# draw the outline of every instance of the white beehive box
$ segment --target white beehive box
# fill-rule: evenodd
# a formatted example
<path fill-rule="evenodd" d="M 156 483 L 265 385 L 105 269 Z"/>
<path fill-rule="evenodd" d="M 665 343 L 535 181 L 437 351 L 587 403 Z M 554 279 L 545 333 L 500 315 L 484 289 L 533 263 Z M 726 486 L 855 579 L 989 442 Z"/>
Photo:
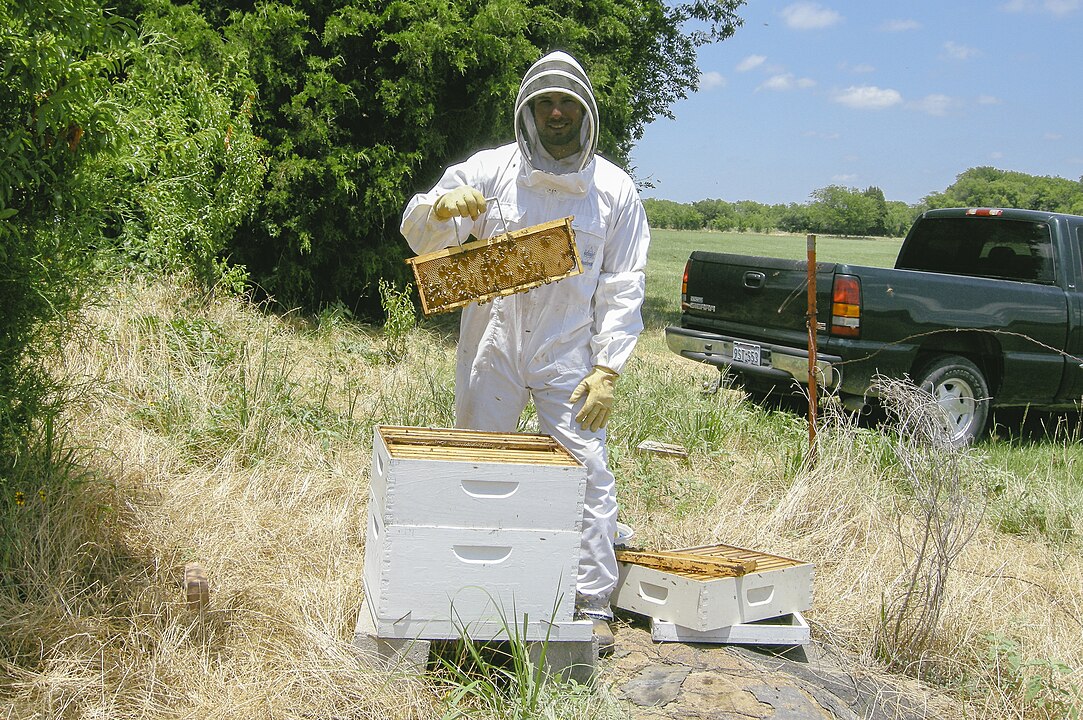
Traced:
<path fill-rule="evenodd" d="M 379 637 L 456 638 L 466 632 L 474 639 L 499 638 L 511 625 L 522 640 L 590 640 L 590 624 L 573 620 L 586 476 L 583 466 L 550 436 L 514 433 L 491 433 L 446 429 L 379 426 L 375 428 L 371 488 L 366 539 L 364 579 L 366 603 Z"/>
<path fill-rule="evenodd" d="M 713 545 L 669 551 L 691 557 L 708 557 L 755 562 L 755 570 L 739 576 L 714 576 L 706 572 L 666 571 L 629 563 L 619 563 L 619 577 L 612 601 L 617 607 L 696 631 L 705 632 L 807 610 L 811 607 L 814 566 L 810 563 L 726 545 Z"/>
<path fill-rule="evenodd" d="M 810 627 L 800 612 L 795 612 L 782 616 L 733 625 L 708 631 L 693 630 L 671 622 L 655 619 L 651 621 L 652 640 L 658 642 L 707 643 L 755 645 L 783 645 L 787 646 L 806 645 L 811 641 Z"/>

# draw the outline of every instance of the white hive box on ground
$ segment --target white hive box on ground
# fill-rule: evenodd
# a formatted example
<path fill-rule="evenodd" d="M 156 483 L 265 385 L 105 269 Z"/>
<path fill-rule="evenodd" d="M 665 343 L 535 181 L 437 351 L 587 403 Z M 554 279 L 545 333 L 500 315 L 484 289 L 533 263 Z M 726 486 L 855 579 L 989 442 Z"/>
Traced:
<path fill-rule="evenodd" d="M 754 568 L 740 575 L 688 570 L 662 570 L 626 562 L 619 563 L 619 580 L 612 599 L 614 606 L 701 633 L 803 611 L 811 608 L 814 565 L 809 563 L 727 545 L 712 545 L 668 551 L 666 555 L 685 556 L 692 561 L 702 559 L 740 563 Z"/>
<path fill-rule="evenodd" d="M 671 622 L 654 619 L 651 622 L 652 640 L 659 642 L 715 643 L 724 644 L 763 645 L 784 645 L 788 646 L 807 645 L 811 639 L 810 627 L 800 612 L 796 612 L 782 616 L 743 623 L 708 631 L 696 631 Z"/>
<path fill-rule="evenodd" d="M 364 569 L 365 602 L 379 638 L 455 639 L 467 634 L 475 640 L 507 639 L 508 628 L 521 640 L 590 641 L 591 623 L 573 619 L 586 478 L 584 466 L 550 436 L 515 433 L 489 433 L 449 429 L 379 426 L 375 430 Z"/>

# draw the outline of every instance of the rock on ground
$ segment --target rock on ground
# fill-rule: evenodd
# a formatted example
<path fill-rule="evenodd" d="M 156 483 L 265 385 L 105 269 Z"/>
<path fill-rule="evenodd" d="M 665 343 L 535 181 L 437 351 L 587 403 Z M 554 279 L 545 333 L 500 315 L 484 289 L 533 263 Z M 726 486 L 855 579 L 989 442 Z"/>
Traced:
<path fill-rule="evenodd" d="M 739 646 L 653 642 L 647 624 L 634 621 L 616 623 L 616 652 L 600 662 L 600 680 L 628 707 L 634 720 L 698 719 L 725 720 L 758 719 L 783 720 L 917 720 L 921 718 L 944 717 L 944 703 L 911 682 L 901 679 L 897 682 L 862 671 L 852 660 L 829 652 L 815 640 L 805 647 L 766 649 Z"/>

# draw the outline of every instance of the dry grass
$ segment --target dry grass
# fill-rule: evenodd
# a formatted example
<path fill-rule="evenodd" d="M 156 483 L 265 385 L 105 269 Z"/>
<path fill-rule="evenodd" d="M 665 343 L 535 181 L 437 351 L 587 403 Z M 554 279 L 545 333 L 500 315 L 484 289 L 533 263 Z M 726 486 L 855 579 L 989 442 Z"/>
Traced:
<path fill-rule="evenodd" d="M 136 718 L 428 718 L 442 715 L 441 690 L 431 677 L 390 676 L 361 664 L 349 641 L 362 597 L 361 568 L 372 425 L 451 425 L 453 343 L 434 330 L 414 330 L 404 362 L 387 365 L 379 335 L 330 315 L 317 323 L 267 315 L 232 299 L 207 304 L 180 286 L 118 284 L 108 304 L 91 313 L 88 331 L 68 351 L 62 369 L 85 387 L 68 423 L 68 442 L 80 447 L 88 478 L 72 491 L 27 504 L 40 522 L 24 523 L 20 566 L 0 596 L 0 676 L 9 717 Z M 906 570 L 892 528 L 915 521 L 904 513 L 892 453 L 879 435 L 841 423 L 822 431 L 820 461 L 813 469 L 804 464 L 806 432 L 799 416 L 758 410 L 737 391 L 701 392 L 713 371 L 675 357 L 647 336 L 621 383 L 612 446 L 624 521 L 636 527 L 638 543 L 659 549 L 723 542 L 799 558 L 816 563 L 816 604 L 810 615 L 817 639 L 864 658 L 863 672 L 880 672 L 873 657 L 883 594 Z M 911 692 L 925 695 L 933 717 L 1056 718 L 1025 699 L 1022 681 L 1056 659 L 1071 669 L 1051 674 L 1045 690 L 1083 686 L 1083 569 L 1078 544 L 1053 545 L 1002 534 L 985 524 L 953 564 L 935 642 L 921 660 L 920 675 L 943 683 L 947 691 L 908 681 Z M 211 608 L 203 617 L 185 608 L 179 586 L 182 567 L 191 560 L 205 565 L 213 591 Z M 584 718 L 620 714 L 605 694 L 571 699 L 548 716 Z M 687 461 L 644 456 L 633 449 L 643 439 L 682 443 L 692 451 Z M 987 651 L 993 633 L 1015 641 L 1020 668 Z M 1081 511 L 1079 494 L 1049 501 Z"/>
<path fill-rule="evenodd" d="M 900 540 L 921 536 L 924 518 L 910 507 L 911 495 L 899 492 L 904 478 L 883 435 L 860 429 L 844 416 L 829 417 L 819 436 L 819 463 L 793 468 L 794 443 L 808 440 L 804 429 L 763 445 L 762 422 L 747 428 L 741 417 L 748 409 L 733 401 L 744 394 L 723 388 L 716 398 L 700 400 L 720 408 L 720 421 L 729 427 L 723 452 L 673 464 L 674 482 L 710 487 L 702 506 L 687 513 L 658 512 L 657 503 L 636 496 L 631 504 L 635 522 L 644 523 L 647 545 L 677 547 L 723 542 L 815 562 L 815 604 L 808 617 L 819 640 L 864 658 L 864 672 L 879 673 L 875 641 L 886 599 L 896 595 L 909 579 L 908 555 L 900 552 Z M 1083 698 L 1083 563 L 1078 542 L 1051 544 L 996 532 L 987 524 L 967 527 L 977 534 L 957 550 L 944 586 L 940 618 L 928 648 L 911 662 L 909 673 L 952 691 L 948 694 L 923 686 L 934 717 L 1029 718 L 1075 718 Z M 969 449 L 953 460 L 963 466 L 972 501 L 980 504 L 984 486 L 992 481 L 1020 483 L 985 464 L 981 451 Z M 1083 486 L 1064 498 L 1064 482 L 1051 484 L 1049 497 L 1041 496 L 1041 483 L 1026 490 L 1061 508 L 1072 507 L 1078 535 Z M 674 381 L 697 387 L 703 379 L 668 368 Z M 998 638 L 1010 638 L 1009 651 L 993 655 Z"/>
<path fill-rule="evenodd" d="M 382 413 L 374 387 L 399 382 L 397 369 L 373 367 L 360 358 L 370 338 L 338 331 L 333 342 L 357 343 L 352 349 L 331 351 L 318 329 L 300 329 L 231 301 L 191 310 L 180 287 L 119 287 L 111 303 L 94 314 L 91 331 L 68 357 L 66 371 L 93 380 L 72 418 L 73 433 L 92 471 L 89 480 L 68 496 L 48 499 L 37 546 L 27 549 L 21 573 L 28 597 L 1 612 L 3 640 L 10 645 L 11 701 L 15 717 L 182 717 L 203 718 L 296 717 L 417 718 L 437 716 L 435 692 L 428 682 L 367 670 L 348 642 L 361 598 L 361 550 L 367 494 L 364 417 Z M 190 560 L 205 564 L 214 599 L 205 617 L 186 609 L 179 586 L 182 568 Z M 350 389 L 360 382 L 363 398 Z"/>

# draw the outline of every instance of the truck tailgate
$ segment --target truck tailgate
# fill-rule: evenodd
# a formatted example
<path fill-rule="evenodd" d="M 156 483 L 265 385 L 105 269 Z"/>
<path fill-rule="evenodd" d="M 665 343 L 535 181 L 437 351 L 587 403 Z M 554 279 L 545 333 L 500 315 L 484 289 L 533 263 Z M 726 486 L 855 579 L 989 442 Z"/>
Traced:
<path fill-rule="evenodd" d="M 726 332 L 741 327 L 759 328 L 761 338 L 781 340 L 792 338 L 794 333 L 807 334 L 807 266 L 805 260 L 800 261 L 714 252 L 696 251 L 691 254 L 688 266 L 687 293 L 682 299 L 685 311 L 682 320 L 683 327 Z M 822 324 L 831 312 L 831 286 L 835 263 L 818 263 L 816 269 L 818 318 Z"/>

